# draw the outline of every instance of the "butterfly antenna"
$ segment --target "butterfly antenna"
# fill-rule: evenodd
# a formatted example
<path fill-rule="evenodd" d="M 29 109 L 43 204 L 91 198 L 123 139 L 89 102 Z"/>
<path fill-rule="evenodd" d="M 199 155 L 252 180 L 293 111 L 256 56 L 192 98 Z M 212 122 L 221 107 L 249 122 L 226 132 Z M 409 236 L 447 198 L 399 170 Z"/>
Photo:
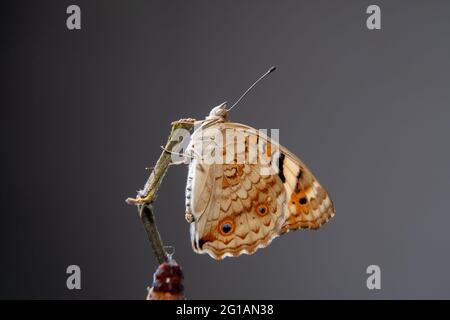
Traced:
<path fill-rule="evenodd" d="M 247 94 L 252 88 L 269 74 L 276 70 L 276 66 L 272 66 L 270 69 L 259 78 L 250 86 L 228 110 L 229 111 L 235 107 Z"/>

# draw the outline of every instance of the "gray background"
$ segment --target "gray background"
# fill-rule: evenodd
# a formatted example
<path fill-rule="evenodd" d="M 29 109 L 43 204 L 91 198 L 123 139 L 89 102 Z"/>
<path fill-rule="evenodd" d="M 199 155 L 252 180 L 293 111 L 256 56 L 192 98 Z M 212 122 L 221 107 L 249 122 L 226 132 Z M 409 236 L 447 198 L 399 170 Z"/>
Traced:
<path fill-rule="evenodd" d="M 190 247 L 188 226 L 184 219 L 184 191 L 187 167 L 171 167 L 155 204 L 158 223 L 165 243 L 177 247 L 175 256 L 185 272 L 186 295 L 191 299 L 242 298 L 450 298 L 449 222 L 450 158 L 449 146 L 450 2 L 438 1 L 177 1 L 20 1 L 2 5 L 1 84 L 1 230 L 0 298 L 144 298 L 156 264 L 135 208 L 125 204 L 124 198 L 134 195 L 148 177 L 144 167 L 154 163 L 167 136 L 170 122 L 183 117 L 203 118 L 213 106 L 225 100 L 233 101 L 253 80 L 273 64 L 280 68 L 259 86 L 231 115 L 233 120 L 260 128 L 280 128 L 280 141 L 308 164 L 331 194 L 337 209 L 337 216 L 318 232 L 302 231 L 289 233 L 253 255 L 218 262 L 205 255 L 196 255 Z M 82 31 L 68 31 L 65 25 L 67 5 L 75 3 L 82 7 Z M 65 268 L 72 263 L 82 267 L 82 291 L 67 291 Z M 377 3 L 382 9 L 382 31 L 369 31 L 366 26 L 366 6 Z M 382 290 L 370 292 L 366 287 L 366 267 L 374 263 L 382 268 Z"/>

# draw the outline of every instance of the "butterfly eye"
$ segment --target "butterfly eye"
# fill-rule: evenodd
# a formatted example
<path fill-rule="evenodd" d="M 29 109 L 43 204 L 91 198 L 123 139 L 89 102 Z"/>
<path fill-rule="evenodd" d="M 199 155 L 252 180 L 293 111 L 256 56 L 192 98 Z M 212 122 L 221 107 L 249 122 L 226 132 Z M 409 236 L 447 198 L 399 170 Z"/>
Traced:
<path fill-rule="evenodd" d="M 261 216 L 264 216 L 269 212 L 268 207 L 268 206 L 264 204 L 261 204 L 256 207 L 256 213 Z"/>
<path fill-rule="evenodd" d="M 222 222 L 219 229 L 221 234 L 224 235 L 228 235 L 233 231 L 234 227 L 234 223 L 231 221 L 227 220 L 223 222 Z"/>

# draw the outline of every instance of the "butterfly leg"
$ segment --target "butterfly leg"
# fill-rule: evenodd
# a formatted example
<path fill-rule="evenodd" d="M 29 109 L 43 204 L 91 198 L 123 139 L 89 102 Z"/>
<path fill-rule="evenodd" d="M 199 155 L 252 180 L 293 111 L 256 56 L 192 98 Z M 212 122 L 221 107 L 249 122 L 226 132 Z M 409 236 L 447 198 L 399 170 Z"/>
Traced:
<path fill-rule="evenodd" d="M 172 155 L 177 155 L 183 157 L 183 158 L 187 158 L 194 159 L 194 157 L 188 154 L 176 152 L 175 152 L 167 149 L 163 146 L 160 146 L 162 150 Z M 174 163 L 179 163 L 177 162 L 171 162 Z"/>
<path fill-rule="evenodd" d="M 196 157 L 186 153 L 180 153 L 172 151 L 167 149 L 163 146 L 160 146 L 162 150 L 172 155 L 177 155 L 183 158 L 182 160 L 178 161 L 173 161 L 168 165 L 173 165 L 186 164 L 190 162 L 188 161 L 195 159 L 195 158 Z M 201 156 L 194 150 L 193 151 L 201 160 Z"/>
<path fill-rule="evenodd" d="M 176 165 L 186 164 L 186 159 L 184 159 L 182 160 L 169 163 L 169 166 Z"/>
<path fill-rule="evenodd" d="M 173 162 L 171 162 L 167 165 L 170 166 L 177 165 L 186 164 L 186 160 L 184 159 L 179 161 Z M 151 171 L 155 169 L 155 166 L 148 166 L 144 168 L 146 169 L 144 170 Z"/>
<path fill-rule="evenodd" d="M 194 218 L 192 214 L 193 213 L 187 212 L 185 214 L 185 219 L 188 223 L 192 223 L 194 220 Z"/>

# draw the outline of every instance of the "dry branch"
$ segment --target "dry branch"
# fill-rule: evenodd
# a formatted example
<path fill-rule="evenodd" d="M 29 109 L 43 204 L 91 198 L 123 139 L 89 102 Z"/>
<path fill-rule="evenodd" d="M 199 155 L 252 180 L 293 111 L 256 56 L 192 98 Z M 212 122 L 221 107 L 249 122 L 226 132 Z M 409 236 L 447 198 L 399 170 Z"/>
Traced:
<path fill-rule="evenodd" d="M 130 198 L 126 199 L 126 203 L 137 205 L 140 217 L 147 234 L 156 258 L 160 264 L 168 261 L 168 257 L 155 221 L 155 219 L 151 205 L 171 162 L 171 150 L 181 141 L 175 140 L 175 134 L 177 129 L 183 129 L 191 131 L 194 126 L 195 119 L 182 119 L 172 123 L 172 127 L 169 137 L 165 146 L 144 187 L 135 198 Z"/>

